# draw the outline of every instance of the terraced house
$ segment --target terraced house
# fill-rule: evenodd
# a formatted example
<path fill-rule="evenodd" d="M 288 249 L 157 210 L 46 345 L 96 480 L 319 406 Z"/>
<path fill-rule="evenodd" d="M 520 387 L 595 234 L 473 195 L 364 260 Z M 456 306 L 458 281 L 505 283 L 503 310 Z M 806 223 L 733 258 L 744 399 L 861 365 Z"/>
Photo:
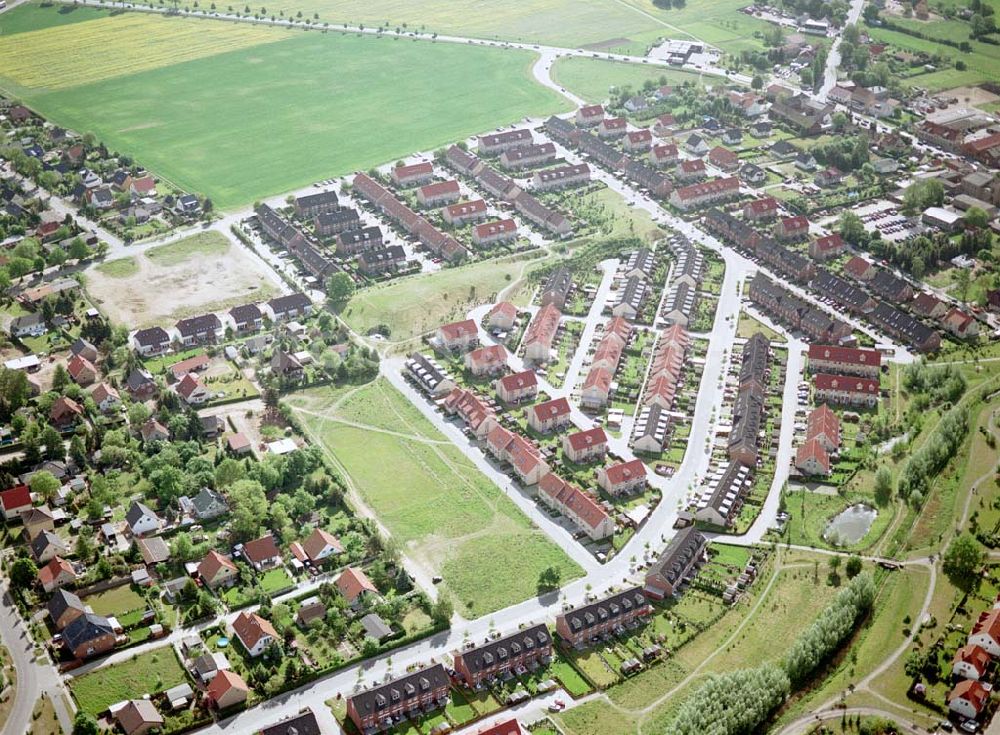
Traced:
<path fill-rule="evenodd" d="M 397 678 L 363 692 L 355 693 L 347 698 L 347 714 L 360 732 L 366 734 L 385 731 L 404 721 L 407 717 L 417 714 L 428 713 L 446 706 L 449 700 L 450 680 L 441 663 Z"/>
<path fill-rule="evenodd" d="M 466 686 L 476 689 L 487 683 L 499 678 L 504 680 L 516 675 L 520 675 L 549 663 L 552 655 L 552 639 L 545 624 L 538 624 L 479 646 L 472 645 L 452 653 L 456 674 Z"/>
<path fill-rule="evenodd" d="M 561 639 L 570 645 L 582 648 L 605 635 L 623 633 L 640 625 L 652 614 L 652 609 L 641 588 L 635 586 L 595 602 L 558 615 L 556 619 L 556 630 Z"/>
<path fill-rule="evenodd" d="M 676 594 L 681 588 L 696 572 L 699 566 L 704 560 L 708 542 L 701 532 L 692 527 L 687 527 L 678 532 L 657 560 L 650 567 L 646 574 L 644 592 L 655 599 L 663 599 Z"/>

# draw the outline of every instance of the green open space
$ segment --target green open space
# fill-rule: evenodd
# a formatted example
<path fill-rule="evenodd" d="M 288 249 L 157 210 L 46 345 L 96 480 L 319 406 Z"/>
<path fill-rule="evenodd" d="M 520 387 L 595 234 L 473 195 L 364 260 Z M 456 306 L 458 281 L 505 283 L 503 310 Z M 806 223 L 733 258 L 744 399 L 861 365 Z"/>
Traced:
<path fill-rule="evenodd" d="M 410 411 L 405 398 L 382 379 L 379 387 L 390 407 L 399 405 L 406 418 L 391 433 L 337 422 L 339 410 L 350 416 L 357 402 L 365 400 L 365 392 L 350 393 L 338 407 L 319 412 L 310 408 L 314 400 L 324 401 L 325 388 L 303 390 L 287 397 L 311 439 L 320 445 L 344 474 L 350 488 L 363 500 L 410 556 L 443 576 L 442 588 L 451 593 L 459 613 L 473 618 L 536 595 L 540 573 L 553 566 L 564 582 L 580 575 L 582 570 L 528 521 L 506 496 L 426 419 Z"/>
<path fill-rule="evenodd" d="M 0 15 L 0 36 L 6 36 L 106 17 L 107 13 L 101 9 L 68 5 L 54 4 L 25 3 Z"/>
<path fill-rule="evenodd" d="M 686 82 L 711 84 L 722 80 L 717 77 L 659 67 L 581 57 L 565 57 L 557 60 L 551 70 L 552 79 L 563 87 L 590 102 L 601 102 L 608 99 L 611 88 L 620 89 L 626 87 L 638 92 L 646 82 L 676 85 Z"/>
<path fill-rule="evenodd" d="M 153 694 L 183 683 L 187 678 L 171 646 L 136 655 L 127 661 L 111 665 L 72 680 L 69 685 L 80 709 L 94 715 L 104 711 L 110 705 L 123 700 L 139 698 L 146 694 Z"/>
<path fill-rule="evenodd" d="M 227 33 L 241 33 L 246 26 L 208 21 L 157 18 L 167 29 L 180 22 L 196 24 L 223 53 L 54 90 L 40 82 L 24 83 L 45 72 L 22 59 L 17 80 L 0 67 L 0 87 L 22 99 L 56 124 L 94 133 L 110 147 L 124 151 L 179 187 L 207 194 L 220 209 L 244 205 L 266 195 L 292 190 L 304 184 L 388 161 L 532 115 L 544 115 L 568 109 L 561 97 L 528 78 L 534 54 L 517 50 L 258 27 L 249 29 L 269 36 L 263 43 L 239 40 L 243 48 L 227 52 Z M 79 34 L 99 22 L 109 44 L 114 42 L 116 23 L 134 23 L 127 14 L 73 25 Z M 118 56 L 144 56 L 145 51 L 121 47 Z M 58 28 L 33 33 L 41 44 Z M 100 43 L 101 34 L 90 33 L 90 44 Z"/>
<path fill-rule="evenodd" d="M 763 41 L 758 35 L 771 26 L 767 22 L 739 12 L 749 4 L 743 0 L 700 0 L 688 2 L 681 7 L 662 8 L 651 0 L 623 0 L 623 4 L 627 4 L 654 17 L 665 25 L 661 33 L 670 38 L 684 38 L 684 32 L 702 41 L 731 53 L 737 53 L 744 50 L 759 51 L 764 50 Z"/>
<path fill-rule="evenodd" d="M 364 334 L 381 325 L 388 325 L 392 331 L 388 338 L 392 341 L 403 341 L 432 330 L 443 323 L 463 319 L 471 305 L 495 301 L 498 292 L 519 279 L 527 261 L 522 257 L 481 262 L 444 270 L 429 274 L 417 275 L 396 280 L 387 285 L 368 288 L 357 293 L 342 309 L 341 316 L 354 331 Z"/>
<path fill-rule="evenodd" d="M 217 231 L 211 230 L 193 235 L 171 243 L 150 248 L 145 252 L 145 256 L 157 265 L 165 266 L 178 265 L 198 255 L 211 256 L 224 254 L 231 246 L 230 241 L 223 235 Z"/>
<path fill-rule="evenodd" d="M 129 256 L 103 262 L 96 265 L 95 269 L 105 275 L 112 278 L 128 278 L 137 274 L 139 270 L 138 265 L 134 257 Z"/>

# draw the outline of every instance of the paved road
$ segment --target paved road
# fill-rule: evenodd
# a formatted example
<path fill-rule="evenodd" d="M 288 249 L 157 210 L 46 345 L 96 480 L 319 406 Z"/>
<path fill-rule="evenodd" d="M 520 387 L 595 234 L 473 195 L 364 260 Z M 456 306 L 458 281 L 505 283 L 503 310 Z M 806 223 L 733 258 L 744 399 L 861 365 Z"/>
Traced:
<path fill-rule="evenodd" d="M 819 100 L 826 101 L 828 94 L 836 84 L 839 67 L 841 62 L 840 47 L 843 38 L 842 34 L 838 34 L 835 39 L 829 51 L 825 68 L 823 84 L 815 96 Z M 845 25 L 856 24 L 860 17 L 866 0 L 852 0 Z"/>

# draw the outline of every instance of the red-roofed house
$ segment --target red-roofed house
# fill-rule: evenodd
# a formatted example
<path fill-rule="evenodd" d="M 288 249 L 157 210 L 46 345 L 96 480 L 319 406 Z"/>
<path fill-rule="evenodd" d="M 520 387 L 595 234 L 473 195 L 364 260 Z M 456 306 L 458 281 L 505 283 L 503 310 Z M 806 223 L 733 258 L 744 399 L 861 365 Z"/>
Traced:
<path fill-rule="evenodd" d="M 650 149 L 652 142 L 652 132 L 648 129 L 642 129 L 633 131 L 627 133 L 623 146 L 625 150 L 630 152 L 641 151 L 646 151 Z"/>
<path fill-rule="evenodd" d="M 478 735 L 528 735 L 528 731 L 523 728 L 515 717 L 511 719 L 499 722 L 491 726 L 486 727 L 478 731 Z"/>
<path fill-rule="evenodd" d="M 31 509 L 32 503 L 29 487 L 25 483 L 0 492 L 0 512 L 2 512 L 3 518 L 8 521 L 19 518 L 21 513 Z"/>
<path fill-rule="evenodd" d="M 91 396 L 100 411 L 106 412 L 121 404 L 120 396 L 117 390 L 109 384 L 105 382 L 100 382 L 91 393 Z"/>
<path fill-rule="evenodd" d="M 775 226 L 774 233 L 777 238 L 784 241 L 791 241 L 803 239 L 808 235 L 809 229 L 809 222 L 806 217 L 800 215 L 796 216 L 782 218 Z"/>
<path fill-rule="evenodd" d="M 502 345 L 491 345 L 489 346 L 481 347 L 465 354 L 464 360 L 465 366 L 474 376 L 497 375 L 507 370 L 507 351 Z"/>
<path fill-rule="evenodd" d="M 496 304 L 487 315 L 486 320 L 486 327 L 491 330 L 498 331 L 510 331 L 514 327 L 518 314 L 516 306 L 509 302 L 504 301 Z"/>
<path fill-rule="evenodd" d="M 819 237 L 814 239 L 809 246 L 809 253 L 812 258 L 818 261 L 822 262 L 838 256 L 846 250 L 846 243 L 838 233 Z"/>
<path fill-rule="evenodd" d="M 134 178 L 131 183 L 131 190 L 134 195 L 140 197 L 148 197 L 156 195 L 156 185 L 155 180 L 151 175 L 139 178 Z"/>
<path fill-rule="evenodd" d="M 587 127 L 599 124 L 604 118 L 604 109 L 602 105 L 591 105 L 582 107 L 577 110 L 575 120 L 577 125 Z"/>
<path fill-rule="evenodd" d="M 239 614 L 232 624 L 233 631 L 251 657 L 259 657 L 271 644 L 281 640 L 270 621 L 253 612 L 249 613 L 244 611 Z"/>
<path fill-rule="evenodd" d="M 550 472 L 550 468 L 543 460 L 537 448 L 532 442 L 522 436 L 495 424 L 486 437 L 487 449 L 495 459 L 510 464 L 521 483 L 526 486 L 534 485 L 546 474 Z"/>
<path fill-rule="evenodd" d="M 222 585 L 229 586 L 235 583 L 238 577 L 238 569 L 231 559 L 211 549 L 198 566 L 197 572 L 203 583 L 212 589 Z"/>
<path fill-rule="evenodd" d="M 496 220 L 475 225 L 472 232 L 472 241 L 478 246 L 485 247 L 500 242 L 508 242 L 517 239 L 517 224 L 512 218 L 507 218 L 500 220 Z"/>
<path fill-rule="evenodd" d="M 301 543 L 301 547 L 310 561 L 314 563 L 320 562 L 333 555 L 342 553 L 343 548 L 338 539 L 328 532 L 320 528 L 315 528 L 309 536 Z"/>
<path fill-rule="evenodd" d="M 941 321 L 946 330 L 952 334 L 962 339 L 977 336 L 979 333 L 979 325 L 976 319 L 971 315 L 954 306 L 941 320 Z"/>
<path fill-rule="evenodd" d="M 982 613 L 974 626 L 967 643 L 979 646 L 992 656 L 1000 656 L 1000 609 L 995 609 Z"/>
<path fill-rule="evenodd" d="M 246 701 L 250 690 L 245 681 L 235 672 L 228 670 L 219 670 L 212 679 L 206 691 L 207 698 L 217 709 L 223 710 Z"/>
<path fill-rule="evenodd" d="M 625 118 L 619 117 L 613 118 L 606 118 L 601 121 L 597 129 L 597 135 L 601 138 L 615 138 L 620 137 L 626 133 L 627 129 L 627 123 Z"/>
<path fill-rule="evenodd" d="M 675 175 L 678 181 L 685 182 L 695 181 L 705 178 L 706 172 L 704 161 L 700 159 L 687 159 L 679 162 L 675 171 Z"/>
<path fill-rule="evenodd" d="M 509 404 L 515 404 L 534 399 L 538 391 L 538 385 L 537 378 L 534 372 L 529 370 L 501 377 L 497 382 L 497 394 L 499 399 Z"/>
<path fill-rule="evenodd" d="M 572 461 L 579 464 L 601 459 L 606 455 L 608 438 L 603 428 L 597 427 L 592 429 L 571 433 L 563 436 L 562 447 L 565 454 Z"/>
<path fill-rule="evenodd" d="M 831 470 L 830 459 L 828 453 L 817 439 L 809 439 L 799 447 L 796 453 L 795 466 L 806 475 L 810 476 L 829 475 Z"/>
<path fill-rule="evenodd" d="M 814 377 L 815 401 L 820 402 L 826 402 L 841 405 L 862 406 L 875 407 L 878 403 L 880 393 L 879 380 L 854 376 L 833 375 L 824 373 L 817 373 Z"/>
<path fill-rule="evenodd" d="M 480 397 L 471 391 L 456 387 L 444 398 L 443 405 L 446 412 L 451 415 L 458 414 L 471 430 L 482 440 L 496 423 L 495 412 Z"/>
<path fill-rule="evenodd" d="M 878 350 L 851 348 L 832 345 L 811 344 L 808 352 L 809 362 L 809 368 L 811 372 L 837 373 L 848 375 L 857 375 L 877 379 L 880 373 L 881 365 L 881 354 Z"/>
<path fill-rule="evenodd" d="M 589 370 L 581 390 L 581 404 L 584 408 L 593 409 L 600 409 L 608 404 L 613 380 L 613 373 L 603 366 L 595 366 Z"/>
<path fill-rule="evenodd" d="M 273 568 L 281 564 L 282 556 L 272 535 L 268 534 L 262 537 L 246 543 L 243 552 L 245 558 L 258 572 Z"/>
<path fill-rule="evenodd" d="M 859 256 L 852 256 L 844 266 L 844 272 L 855 279 L 863 281 L 867 281 L 874 277 L 876 272 L 875 266 L 867 260 Z"/>
<path fill-rule="evenodd" d="M 974 719 L 983 711 L 990 698 L 990 691 L 979 681 L 966 679 L 956 684 L 947 696 L 949 710 L 964 717 Z"/>
<path fill-rule="evenodd" d="M 347 567 L 337 578 L 335 585 L 351 606 L 355 606 L 359 602 L 363 595 L 371 595 L 378 596 L 378 590 L 368 577 L 361 569 L 353 567 Z"/>
<path fill-rule="evenodd" d="M 453 204 L 446 207 L 442 210 L 442 215 L 445 221 L 456 226 L 462 226 L 467 224 L 485 219 L 487 215 L 487 207 L 485 201 L 480 199 Z"/>
<path fill-rule="evenodd" d="M 768 220 L 776 216 L 778 212 L 778 205 L 777 200 L 773 197 L 768 196 L 763 198 L 751 201 L 746 203 L 743 208 L 744 218 L 750 221 L 761 221 Z"/>
<path fill-rule="evenodd" d="M 79 385 L 84 386 L 92 384 L 97 379 L 97 372 L 95 366 L 88 360 L 79 355 L 75 355 L 67 362 L 67 370 L 73 381 Z"/>
<path fill-rule="evenodd" d="M 600 487 L 610 494 L 616 496 L 631 494 L 645 488 L 647 483 L 645 466 L 641 460 L 635 459 L 630 461 L 618 463 L 607 467 L 600 467 L 597 471 L 597 480 Z"/>
<path fill-rule="evenodd" d="M 211 394 L 205 386 L 200 380 L 198 376 L 193 373 L 189 373 L 176 385 L 176 393 L 190 405 L 198 405 L 203 403 L 208 400 Z"/>
<path fill-rule="evenodd" d="M 54 590 L 77 580 L 77 574 L 69 562 L 57 555 L 52 558 L 47 564 L 39 569 L 38 573 L 38 577 L 43 589 L 45 593 L 50 593 Z"/>
<path fill-rule="evenodd" d="M 935 319 L 943 317 L 949 311 L 946 303 L 932 294 L 927 292 L 919 292 L 915 296 L 911 306 L 913 311 L 922 316 Z"/>
<path fill-rule="evenodd" d="M 546 505 L 555 509 L 578 526 L 593 540 L 601 540 L 613 536 L 615 528 L 613 520 L 594 497 L 550 472 L 539 480 L 539 496 Z"/>
<path fill-rule="evenodd" d="M 436 182 L 420 187 L 417 192 L 417 199 L 420 204 L 425 207 L 433 207 L 451 203 L 457 201 L 461 195 L 460 188 L 458 182 L 454 180 L 448 180 L 448 181 Z"/>
<path fill-rule="evenodd" d="M 468 319 L 463 321 L 446 324 L 439 327 L 436 334 L 436 342 L 443 348 L 457 352 L 464 352 L 479 345 L 479 337 L 477 325 L 473 320 Z"/>
<path fill-rule="evenodd" d="M 542 307 L 536 314 L 529 324 L 524 337 L 524 355 L 526 360 L 535 361 L 546 361 L 550 359 L 553 342 L 557 333 L 561 314 L 558 307 L 551 303 Z"/>
<path fill-rule="evenodd" d="M 840 434 L 839 419 L 834 411 L 824 403 L 813 410 L 809 415 L 807 427 L 807 439 L 817 439 L 828 453 L 836 452 L 840 445 Z"/>
<path fill-rule="evenodd" d="M 680 159 L 678 147 L 672 144 L 660 144 L 656 145 L 651 149 L 649 157 L 651 164 L 657 167 L 662 167 L 674 165 L 678 163 Z"/>
<path fill-rule="evenodd" d="M 979 680 L 983 678 L 992 659 L 986 650 L 976 644 L 967 644 L 957 650 L 953 660 L 952 674 L 966 679 Z"/>
<path fill-rule="evenodd" d="M 433 165 L 428 162 L 417 163 L 417 164 L 398 166 L 392 169 L 391 176 L 394 182 L 399 186 L 411 186 L 424 183 L 430 181 L 433 177 Z"/>
<path fill-rule="evenodd" d="M 73 425 L 84 413 L 83 408 L 76 402 L 68 397 L 62 396 L 55 401 L 50 410 L 50 420 L 56 428 L 64 429 Z"/>
<path fill-rule="evenodd" d="M 571 416 L 571 410 L 567 399 L 563 397 L 551 400 L 529 407 L 526 412 L 528 425 L 540 433 L 547 433 L 558 430 L 570 424 Z"/>
<path fill-rule="evenodd" d="M 724 171 L 732 171 L 737 169 L 740 163 L 739 158 L 736 153 L 722 146 L 715 146 L 708 154 L 709 162 Z"/>

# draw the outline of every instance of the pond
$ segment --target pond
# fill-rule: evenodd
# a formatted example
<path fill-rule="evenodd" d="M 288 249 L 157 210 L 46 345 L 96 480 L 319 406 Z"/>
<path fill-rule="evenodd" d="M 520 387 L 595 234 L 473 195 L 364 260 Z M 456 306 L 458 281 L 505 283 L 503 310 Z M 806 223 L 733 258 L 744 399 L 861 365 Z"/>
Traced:
<path fill-rule="evenodd" d="M 823 535 L 824 539 L 835 545 L 848 546 L 858 543 L 869 531 L 877 515 L 875 508 L 864 504 L 856 504 L 847 508 L 832 519 L 825 530 Z"/>

